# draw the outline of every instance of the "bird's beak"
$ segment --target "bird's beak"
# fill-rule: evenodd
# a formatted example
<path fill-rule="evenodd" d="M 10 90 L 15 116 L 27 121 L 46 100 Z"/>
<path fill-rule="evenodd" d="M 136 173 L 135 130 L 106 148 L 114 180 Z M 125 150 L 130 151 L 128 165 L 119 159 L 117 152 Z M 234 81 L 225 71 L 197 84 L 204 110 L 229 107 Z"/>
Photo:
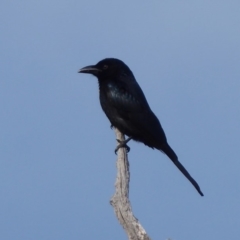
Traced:
<path fill-rule="evenodd" d="M 89 65 L 91 66 L 87 66 L 82 68 L 77 72 L 80 73 L 87 73 L 91 74 L 96 75 L 100 72 L 102 71 L 99 69 L 94 65 Z"/>

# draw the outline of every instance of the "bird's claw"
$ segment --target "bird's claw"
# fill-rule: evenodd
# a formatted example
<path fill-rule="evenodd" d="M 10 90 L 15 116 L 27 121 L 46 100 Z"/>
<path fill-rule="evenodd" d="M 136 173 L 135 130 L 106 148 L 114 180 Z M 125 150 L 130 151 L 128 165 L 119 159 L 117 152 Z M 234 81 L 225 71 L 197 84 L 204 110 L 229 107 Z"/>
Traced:
<path fill-rule="evenodd" d="M 130 147 L 126 144 L 129 140 L 128 139 L 124 141 L 120 141 L 119 139 L 115 139 L 119 142 L 119 144 L 116 148 L 115 150 L 115 154 L 117 154 L 117 151 L 121 148 L 123 147 L 126 148 L 127 153 L 130 152 Z"/>

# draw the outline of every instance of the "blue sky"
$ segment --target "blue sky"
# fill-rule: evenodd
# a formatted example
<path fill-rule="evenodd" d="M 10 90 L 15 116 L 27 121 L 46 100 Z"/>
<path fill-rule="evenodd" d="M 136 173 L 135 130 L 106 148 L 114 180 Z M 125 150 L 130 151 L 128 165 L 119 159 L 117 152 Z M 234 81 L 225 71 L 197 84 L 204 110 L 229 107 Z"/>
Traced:
<path fill-rule="evenodd" d="M 0 4 L 0 156 L 0 240 L 96 239 L 126 239 L 126 235 L 116 219 L 109 201 L 114 192 L 114 185 L 116 173 L 114 148 L 116 143 L 114 132 L 110 128 L 110 124 L 101 109 L 98 98 L 98 86 L 95 77 L 76 73 L 79 68 L 96 63 L 107 56 L 121 59 L 130 67 L 143 90 L 152 109 L 159 118 L 168 138 L 168 142 L 178 155 L 179 159 L 199 184 L 205 195 L 203 199 L 164 154 L 140 144 L 130 141 L 131 151 L 129 155 L 131 175 L 130 198 L 134 212 L 152 239 L 196 240 L 209 239 L 237 239 L 240 234 L 240 176 L 240 139 L 240 1 L 153 1 L 149 2 L 129 1 L 32 1 L 23 0 L 19 2 L 2 0 Z"/>

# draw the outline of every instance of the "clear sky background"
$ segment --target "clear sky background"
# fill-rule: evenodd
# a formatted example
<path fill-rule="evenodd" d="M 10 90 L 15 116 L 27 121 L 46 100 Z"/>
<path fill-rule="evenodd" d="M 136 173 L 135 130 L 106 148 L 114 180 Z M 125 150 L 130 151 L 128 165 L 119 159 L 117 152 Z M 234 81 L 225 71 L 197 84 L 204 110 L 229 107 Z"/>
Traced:
<path fill-rule="evenodd" d="M 7 240 L 126 239 L 125 233 L 117 221 L 109 201 L 114 192 L 114 185 L 116 173 L 115 135 L 99 105 L 97 80 L 92 76 L 77 73 L 79 68 L 96 63 L 107 56 L 121 59 L 130 67 L 143 90 L 152 109 L 161 121 L 169 142 L 183 164 L 199 184 L 205 196 L 201 198 L 193 187 L 164 154 L 138 143 L 130 142 L 131 151 L 129 155 L 131 171 L 130 198 L 134 212 L 152 239 L 164 240 L 169 237 L 175 240 L 212 240 L 239 239 L 240 233 L 240 49 L 240 1 L 107 1 L 63 0 L 21 1 L 1 0 L 0 5 L 0 240 Z"/>

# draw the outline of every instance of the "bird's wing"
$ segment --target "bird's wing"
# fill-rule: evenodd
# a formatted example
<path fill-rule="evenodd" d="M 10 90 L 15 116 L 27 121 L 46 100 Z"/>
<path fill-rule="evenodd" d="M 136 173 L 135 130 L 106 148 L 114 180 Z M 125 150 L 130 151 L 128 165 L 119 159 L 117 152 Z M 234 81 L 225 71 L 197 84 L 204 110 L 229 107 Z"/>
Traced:
<path fill-rule="evenodd" d="M 111 105 L 119 109 L 123 109 L 127 112 L 135 112 L 146 110 L 150 110 L 150 108 L 144 95 L 144 94 L 135 79 L 133 79 L 129 78 L 128 81 L 121 81 L 121 79 L 116 82 L 112 82 L 108 83 L 108 91 L 107 89 L 108 100 L 113 104 Z"/>
<path fill-rule="evenodd" d="M 135 81 L 122 82 L 118 81 L 117 83 L 108 83 L 108 89 L 107 93 L 108 103 L 110 104 L 112 109 L 115 109 L 115 113 L 108 116 L 113 125 L 118 125 L 125 126 L 125 132 L 135 131 L 136 134 L 145 133 L 145 138 L 154 139 L 158 142 L 167 140 L 163 130 L 158 119 L 151 110 L 143 93 L 138 83 L 134 80 Z M 147 140 L 144 144 L 149 145 Z M 150 147 L 156 147 L 155 145 Z M 131 135 L 130 133 L 126 135 Z"/>

